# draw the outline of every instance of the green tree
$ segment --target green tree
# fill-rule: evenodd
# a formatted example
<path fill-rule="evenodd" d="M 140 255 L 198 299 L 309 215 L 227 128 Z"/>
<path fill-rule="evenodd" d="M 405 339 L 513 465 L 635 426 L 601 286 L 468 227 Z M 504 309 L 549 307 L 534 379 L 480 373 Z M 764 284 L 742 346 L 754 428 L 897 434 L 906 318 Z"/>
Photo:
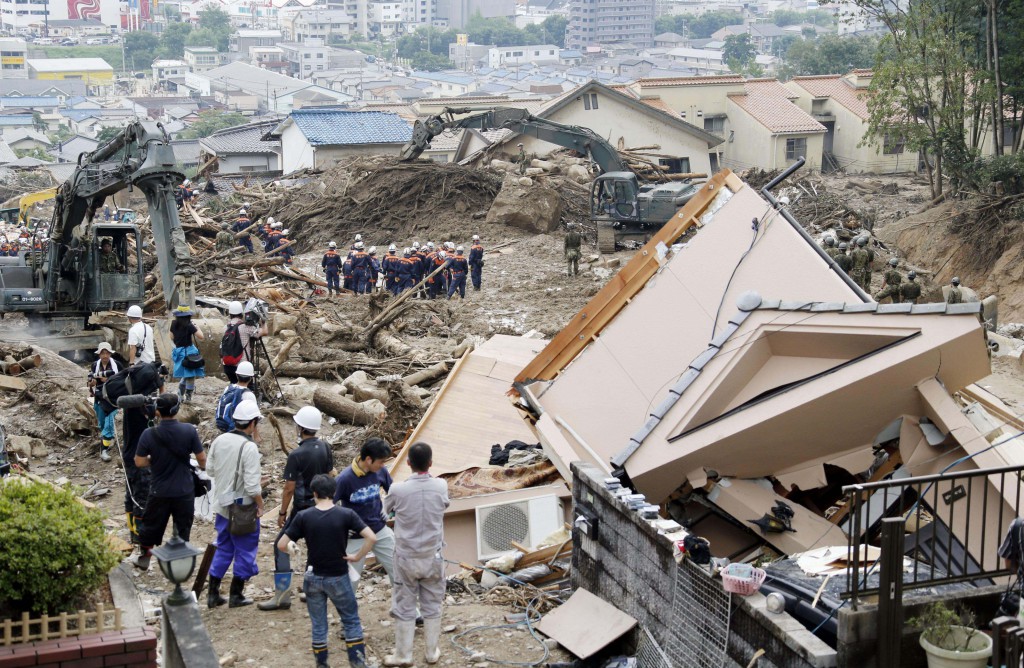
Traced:
<path fill-rule="evenodd" d="M 880 48 L 880 39 L 868 36 L 849 36 L 827 35 L 816 40 L 810 39 L 795 39 L 785 52 L 782 74 L 787 78 L 794 76 L 813 75 L 844 74 L 855 68 L 873 68 Z"/>
<path fill-rule="evenodd" d="M 152 33 L 144 31 L 133 31 L 123 35 L 124 57 L 128 68 L 134 71 L 148 69 L 155 58 L 159 42 L 158 38 Z"/>
<path fill-rule="evenodd" d="M 546 36 L 545 43 L 549 42 L 561 48 L 565 47 L 565 36 L 568 23 L 568 19 L 566 16 L 553 14 L 545 19 L 541 25 Z"/>
<path fill-rule="evenodd" d="M 511 21 L 505 18 L 483 18 L 478 11 L 468 22 L 464 30 L 469 36 L 471 43 L 500 46 L 510 46 L 524 44 L 522 31 L 517 28 Z"/>
<path fill-rule="evenodd" d="M 183 57 L 185 44 L 193 29 L 191 23 L 182 23 L 169 23 L 161 35 L 159 51 L 161 57 L 171 59 L 179 59 Z"/>
<path fill-rule="evenodd" d="M 67 125 L 61 124 L 53 132 L 48 134 L 48 139 L 54 144 L 65 141 L 75 136 L 75 134 L 69 129 Z"/>
<path fill-rule="evenodd" d="M 221 129 L 245 124 L 249 122 L 248 118 L 237 112 L 210 111 L 201 112 L 198 119 L 180 134 L 181 138 L 190 139 L 206 137 Z"/>
<path fill-rule="evenodd" d="M 777 25 L 781 27 L 799 25 L 804 22 L 804 13 L 792 10 L 780 9 L 772 13 L 772 21 Z"/>
<path fill-rule="evenodd" d="M 412 67 L 417 70 L 428 71 L 440 71 L 452 68 L 452 64 L 447 56 L 440 56 L 427 51 L 420 51 L 415 54 L 411 60 Z"/>
<path fill-rule="evenodd" d="M 33 158 L 47 162 L 54 162 L 55 158 L 50 154 L 41 148 L 34 148 L 30 149 L 16 149 L 15 154 L 20 158 Z"/>
<path fill-rule="evenodd" d="M 746 72 L 755 62 L 757 53 L 749 34 L 743 33 L 736 35 L 728 35 L 724 41 L 723 58 L 733 72 L 740 73 Z"/>
<path fill-rule="evenodd" d="M 198 13 L 198 29 L 192 32 L 187 42 L 190 46 L 214 46 L 218 51 L 227 52 L 230 36 L 234 31 L 228 14 L 215 6 L 209 5 Z M 194 43 L 191 38 L 198 33 L 203 43 Z"/>
<path fill-rule="evenodd" d="M 101 143 L 101 144 L 106 142 L 119 134 L 123 129 L 119 127 L 108 127 L 100 130 L 95 139 Z"/>
<path fill-rule="evenodd" d="M 742 24 L 743 18 L 740 13 L 723 11 L 709 12 L 693 17 L 688 17 L 687 25 L 688 37 L 695 39 L 704 39 L 709 38 L 716 32 L 725 26 Z"/>

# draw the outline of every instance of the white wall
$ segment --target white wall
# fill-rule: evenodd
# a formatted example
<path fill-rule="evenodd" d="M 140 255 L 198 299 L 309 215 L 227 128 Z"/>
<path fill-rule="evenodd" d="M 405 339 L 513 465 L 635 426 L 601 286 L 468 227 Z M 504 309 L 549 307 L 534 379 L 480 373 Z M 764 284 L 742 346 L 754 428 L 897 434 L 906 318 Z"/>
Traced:
<path fill-rule="evenodd" d="M 219 166 L 218 171 L 221 173 L 235 173 L 248 170 L 243 170 L 243 168 L 251 168 L 257 171 L 273 171 L 278 169 L 278 156 L 275 154 L 266 155 L 250 154 L 225 156 L 218 158 Z"/>

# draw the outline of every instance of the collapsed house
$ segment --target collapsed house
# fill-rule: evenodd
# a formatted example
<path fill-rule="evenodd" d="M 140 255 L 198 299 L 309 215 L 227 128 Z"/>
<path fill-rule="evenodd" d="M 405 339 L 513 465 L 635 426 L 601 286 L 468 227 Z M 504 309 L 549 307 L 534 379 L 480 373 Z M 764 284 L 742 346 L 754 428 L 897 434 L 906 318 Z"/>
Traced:
<path fill-rule="evenodd" d="M 889 498 L 861 525 L 853 528 L 843 485 L 1024 464 L 1024 445 L 1017 436 L 1022 424 L 997 398 L 974 384 L 992 372 L 980 303 L 877 304 L 861 291 L 771 197 L 760 195 L 727 170 L 716 175 L 530 362 L 520 367 L 525 348 L 506 341 L 483 357 L 462 361 L 491 382 L 471 385 L 454 372 L 446 384 L 463 392 L 440 392 L 420 427 L 443 411 L 462 416 L 460 430 L 477 419 L 485 422 L 459 446 L 460 461 L 476 466 L 493 441 L 487 426 L 507 424 L 505 436 L 519 438 L 528 429 L 565 481 L 573 481 L 573 461 L 599 476 L 616 476 L 643 497 L 641 506 L 657 506 L 662 520 L 708 540 L 712 555 L 736 561 L 771 561 L 824 548 L 845 554 L 849 543 L 871 543 L 870 523 L 906 509 Z M 936 497 L 946 500 L 927 507 L 927 533 L 919 517 L 913 551 L 922 560 L 940 551 L 958 554 L 951 577 L 998 570 L 995 547 L 1017 510 L 1019 485 L 994 476 L 965 488 L 937 482 Z M 467 508 L 493 505 L 499 498 L 469 495 L 445 521 L 458 545 L 468 544 Z M 514 500 L 562 493 L 557 484 L 517 491 Z M 782 529 L 772 525 L 779 506 L 792 510 Z M 475 419 L 473 405 L 490 407 Z M 521 368 L 509 389 L 510 368 Z M 458 559 L 487 556 L 451 552 Z M 501 405 L 507 392 L 518 402 Z"/>

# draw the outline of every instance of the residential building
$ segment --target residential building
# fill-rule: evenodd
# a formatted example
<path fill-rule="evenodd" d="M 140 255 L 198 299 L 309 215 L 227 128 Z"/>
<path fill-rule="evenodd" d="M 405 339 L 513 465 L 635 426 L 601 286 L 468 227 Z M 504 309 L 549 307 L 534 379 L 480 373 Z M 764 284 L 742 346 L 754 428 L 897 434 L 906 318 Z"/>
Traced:
<path fill-rule="evenodd" d="M 417 71 L 410 74 L 411 79 L 425 83 L 428 87 L 424 91 L 428 96 L 437 97 L 449 97 L 469 94 L 476 90 L 479 84 L 477 78 L 458 73 L 446 72 L 423 72 Z"/>
<path fill-rule="evenodd" d="M 509 68 L 529 64 L 539 65 L 546 64 L 557 64 L 559 60 L 559 47 L 549 44 L 544 45 L 535 45 L 496 47 L 488 50 L 487 63 L 490 68 Z"/>
<path fill-rule="evenodd" d="M 281 144 L 279 139 L 263 141 L 263 137 L 280 123 L 278 119 L 253 123 L 219 130 L 208 137 L 199 140 L 201 156 L 200 163 L 213 173 L 228 174 L 250 172 L 279 172 Z"/>
<path fill-rule="evenodd" d="M 322 38 L 308 38 L 301 42 L 283 42 L 279 44 L 284 58 L 289 65 L 289 74 L 294 77 L 306 79 L 310 78 L 312 72 L 321 71 L 329 69 L 328 55 L 330 51 Z"/>
<path fill-rule="evenodd" d="M 375 111 L 317 110 L 299 110 L 293 112 L 271 132 L 269 136 L 281 138 L 282 171 L 286 174 L 302 168 L 322 168 L 350 156 L 384 154 L 398 155 L 401 148 L 412 136 L 411 127 L 397 114 Z"/>
<path fill-rule="evenodd" d="M 233 62 L 203 73 L 189 73 L 186 77 L 185 86 L 195 93 L 202 95 L 212 95 L 218 91 L 240 91 L 258 96 L 261 110 L 282 113 L 287 113 L 292 110 L 294 97 L 299 91 L 310 89 L 326 94 L 335 99 L 335 103 L 339 104 L 351 101 L 353 97 L 344 93 L 313 85 L 309 82 L 286 76 L 241 62 Z"/>
<path fill-rule="evenodd" d="M 40 80 L 60 81 L 69 80 L 80 80 L 85 82 L 88 91 L 92 94 L 103 94 L 114 85 L 113 69 L 110 64 L 101 58 L 56 58 L 52 59 L 28 59 L 29 72 L 31 77 Z"/>
<path fill-rule="evenodd" d="M 351 14 L 345 9 L 329 9 L 315 8 L 299 11 L 291 16 L 289 27 L 290 41 L 300 43 L 313 39 L 321 40 L 325 45 L 335 39 L 347 39 L 355 29 L 358 21 L 356 14 Z"/>
<path fill-rule="evenodd" d="M 289 70 L 289 64 L 284 55 L 284 50 L 278 46 L 270 47 L 250 47 L 250 64 L 265 69 L 281 74 L 286 74 Z"/>
<path fill-rule="evenodd" d="M 458 69 L 469 72 L 474 70 L 479 66 L 487 63 L 490 47 L 469 42 L 462 44 L 457 42 L 449 44 L 449 59 Z"/>
<path fill-rule="evenodd" d="M 99 142 L 95 139 L 80 135 L 76 135 L 68 139 L 57 143 L 50 152 L 60 162 L 76 162 L 81 154 L 91 152 L 99 146 Z"/>
<path fill-rule="evenodd" d="M 83 39 L 90 36 L 108 34 L 111 28 L 98 19 L 50 19 L 47 23 L 47 33 L 49 37 L 54 38 L 61 37 L 66 38 Z"/>
<path fill-rule="evenodd" d="M 252 114 L 259 111 L 261 98 L 256 94 L 235 90 L 215 91 L 214 99 L 230 111 L 235 111 L 247 114 Z"/>
<path fill-rule="evenodd" d="M 688 40 L 684 37 L 676 33 L 668 32 L 659 34 L 654 37 L 654 46 L 657 48 L 666 48 L 668 49 L 688 46 Z"/>
<path fill-rule="evenodd" d="M 184 60 L 155 60 L 152 65 L 152 70 L 154 83 L 158 86 L 164 84 L 170 79 L 183 77 L 186 73 L 190 71 L 189 66 Z"/>
<path fill-rule="evenodd" d="M 207 46 L 188 46 L 184 48 L 184 60 L 189 67 L 191 72 L 200 73 L 208 71 L 222 65 L 222 54 L 219 53 L 216 48 Z"/>
<path fill-rule="evenodd" d="M 112 108 L 108 109 L 62 109 L 59 113 L 66 120 L 66 124 L 72 132 L 90 138 L 95 138 L 104 128 L 117 128 L 124 127 L 136 114 L 133 110 L 120 108 Z"/>
<path fill-rule="evenodd" d="M 242 60 L 249 61 L 252 57 L 252 48 L 257 47 L 273 47 L 283 40 L 282 32 L 278 30 L 238 29 L 229 39 L 229 53 L 233 60 Z"/>
<path fill-rule="evenodd" d="M 732 25 L 726 26 L 712 34 L 712 38 L 724 42 L 727 37 L 745 34 L 750 35 L 750 42 L 759 53 L 769 55 L 775 53 L 775 41 L 781 37 L 787 36 L 789 33 L 775 24 L 765 23 L 746 23 L 748 24 Z"/>
<path fill-rule="evenodd" d="M 484 18 L 504 18 L 513 19 L 516 14 L 516 0 L 436 0 L 435 21 L 445 21 L 450 28 L 459 29 L 464 28 L 472 17 L 478 15 Z"/>
<path fill-rule="evenodd" d="M 567 49 L 581 49 L 593 45 L 627 41 L 641 47 L 652 47 L 654 42 L 655 0 L 571 0 L 565 43 Z"/>
<path fill-rule="evenodd" d="M 66 98 L 83 97 L 88 93 L 84 81 L 67 79 L 61 81 L 9 78 L 8 79 L 6 73 L 0 77 L 0 96 L 53 96 Z"/>
<path fill-rule="evenodd" d="M 675 64 L 683 66 L 691 70 L 693 74 L 721 74 L 729 71 L 728 65 L 724 61 L 723 51 L 697 48 L 678 47 L 670 50 L 663 55 Z"/>
<path fill-rule="evenodd" d="M 871 74 L 870 70 L 854 70 L 846 75 L 796 77 L 785 85 L 798 97 L 797 104 L 821 123 L 827 129 L 823 139 L 824 169 L 841 168 L 849 172 L 892 173 L 915 172 L 919 166 L 917 152 L 907 151 L 903 137 L 886 135 L 873 142 L 867 142 L 869 113 L 867 103 Z"/>
<path fill-rule="evenodd" d="M 416 26 L 427 25 L 431 25 L 435 17 L 437 8 L 438 0 L 403 0 L 403 23 L 410 29 L 415 30 Z"/>
<path fill-rule="evenodd" d="M 0 37 L 0 79 L 28 79 L 27 55 L 27 44 L 25 40 L 17 38 L 8 38 Z"/>
<path fill-rule="evenodd" d="M 726 145 L 721 165 L 735 170 L 757 167 L 768 170 L 784 169 L 801 157 L 806 158 L 806 170 L 821 171 L 825 127 L 794 103 L 798 96 L 774 79 L 744 81 L 744 91 L 727 94 L 729 123 Z"/>
<path fill-rule="evenodd" d="M 32 128 L 4 128 L 2 135 L 3 141 L 11 148 L 16 151 L 25 150 L 49 150 L 52 145 L 46 135 Z"/>
<path fill-rule="evenodd" d="M 44 116 L 55 113 L 57 109 L 63 107 L 67 101 L 65 97 L 49 96 L 19 96 L 17 97 L 0 97 L 0 110 L 18 110 L 30 112 L 38 112 Z"/>
<path fill-rule="evenodd" d="M 372 33 L 384 36 L 394 35 L 401 28 L 403 13 L 403 2 L 370 2 L 369 7 L 369 29 Z"/>

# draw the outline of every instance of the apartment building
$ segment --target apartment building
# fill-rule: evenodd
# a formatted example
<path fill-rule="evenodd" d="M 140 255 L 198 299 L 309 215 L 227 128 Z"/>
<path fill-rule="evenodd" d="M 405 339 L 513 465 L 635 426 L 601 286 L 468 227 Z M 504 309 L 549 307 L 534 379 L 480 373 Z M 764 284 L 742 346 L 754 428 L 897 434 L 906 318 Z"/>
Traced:
<path fill-rule="evenodd" d="M 582 49 L 588 46 L 618 42 L 628 42 L 641 47 L 651 47 L 654 43 L 654 29 L 656 0 L 571 0 L 568 25 L 566 31 L 566 49 Z"/>
<path fill-rule="evenodd" d="M 0 38 L 0 79 L 28 79 L 27 55 L 27 44 L 24 39 L 12 38 Z"/>
<path fill-rule="evenodd" d="M 199 73 L 205 72 L 222 65 L 222 57 L 215 47 L 201 46 L 189 46 L 184 48 L 184 60 L 192 72 Z"/>
<path fill-rule="evenodd" d="M 544 45 L 531 45 L 499 47 L 488 49 L 488 66 L 492 68 L 505 68 L 531 64 L 539 65 L 546 64 L 559 64 L 559 47 L 549 44 Z"/>

